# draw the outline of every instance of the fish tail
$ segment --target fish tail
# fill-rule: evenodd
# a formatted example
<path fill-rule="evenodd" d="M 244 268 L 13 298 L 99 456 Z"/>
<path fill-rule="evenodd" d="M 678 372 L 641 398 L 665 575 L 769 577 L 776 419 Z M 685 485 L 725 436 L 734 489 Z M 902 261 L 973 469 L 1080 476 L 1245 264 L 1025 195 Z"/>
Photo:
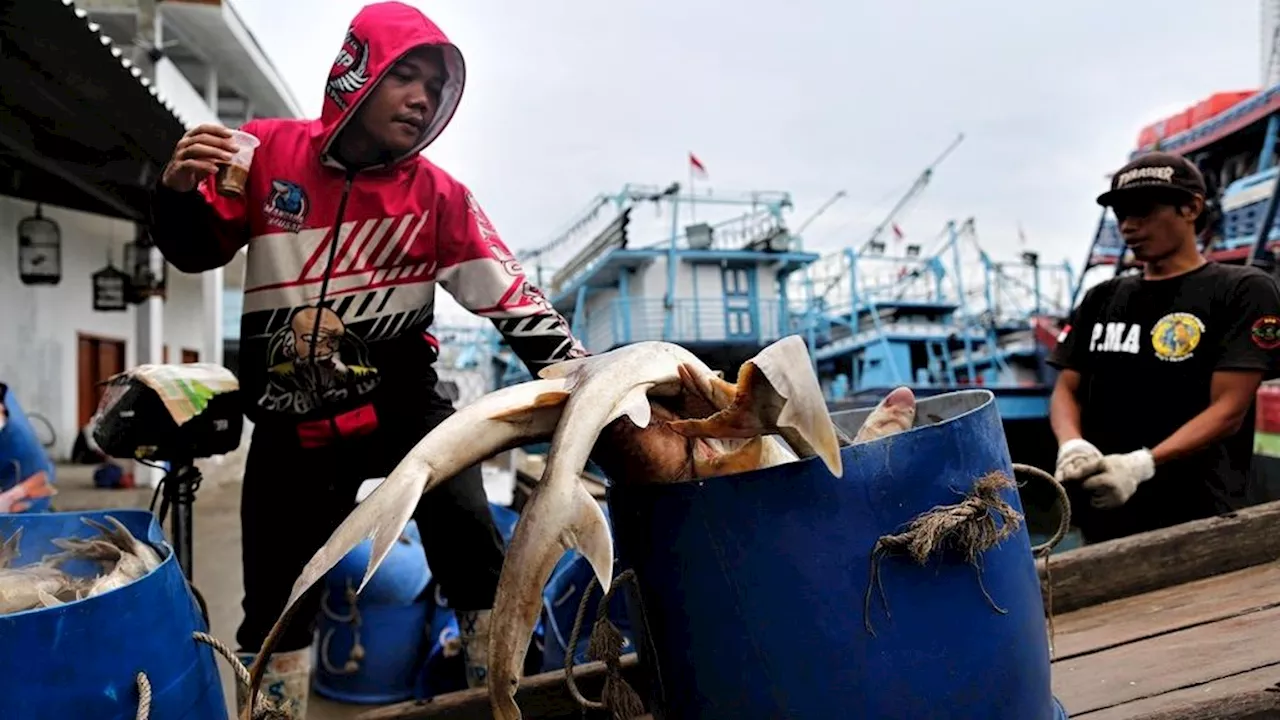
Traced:
<path fill-rule="evenodd" d="M 19 552 L 19 542 L 23 531 L 23 527 L 18 527 L 9 538 L 4 541 L 0 546 L 0 568 L 6 567 L 12 559 L 18 556 Z"/>
<path fill-rule="evenodd" d="M 103 524 L 90 517 L 81 517 L 82 522 L 97 530 L 111 543 L 122 550 L 130 552 L 137 540 L 123 523 L 111 515 L 105 515 L 106 519 L 111 525 Z"/>

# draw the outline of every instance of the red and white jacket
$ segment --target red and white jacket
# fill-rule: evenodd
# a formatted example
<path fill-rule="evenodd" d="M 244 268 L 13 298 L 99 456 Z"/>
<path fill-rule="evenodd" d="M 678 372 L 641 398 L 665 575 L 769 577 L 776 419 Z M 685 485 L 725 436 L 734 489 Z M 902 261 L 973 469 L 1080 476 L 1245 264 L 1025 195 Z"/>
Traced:
<path fill-rule="evenodd" d="M 241 128 L 259 138 L 243 198 L 229 199 L 216 194 L 212 176 L 191 193 L 177 193 L 157 184 L 152 196 L 150 233 L 166 258 L 181 271 L 195 273 L 223 266 L 247 244 L 239 370 L 247 415 L 256 422 L 287 418 L 313 444 L 325 444 L 338 435 L 360 435 L 377 426 L 379 416 L 413 414 L 412 404 L 434 396 L 437 341 L 430 333 L 437 282 L 471 312 L 490 319 L 533 374 L 550 363 L 586 354 L 564 320 L 531 282 L 466 187 L 420 154 L 450 122 L 465 86 L 465 67 L 460 50 L 420 11 L 395 1 L 367 5 L 353 20 L 327 81 L 321 117 L 313 120 L 253 119 Z M 435 118 L 412 151 L 385 165 L 348 172 L 330 153 L 339 131 L 397 58 L 422 44 L 441 47 L 448 75 Z"/>

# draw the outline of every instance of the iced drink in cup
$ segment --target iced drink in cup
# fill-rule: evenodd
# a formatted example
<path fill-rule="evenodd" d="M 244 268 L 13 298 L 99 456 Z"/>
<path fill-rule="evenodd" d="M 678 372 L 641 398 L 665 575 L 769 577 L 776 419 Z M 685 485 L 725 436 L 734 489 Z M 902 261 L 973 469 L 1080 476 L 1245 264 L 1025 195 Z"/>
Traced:
<path fill-rule="evenodd" d="M 255 149 L 260 143 L 259 139 L 253 135 L 239 130 L 231 130 L 232 142 L 237 146 L 237 150 L 229 163 L 219 165 L 216 177 L 216 187 L 219 194 L 228 197 L 241 197 L 244 193 L 249 171 Z"/>

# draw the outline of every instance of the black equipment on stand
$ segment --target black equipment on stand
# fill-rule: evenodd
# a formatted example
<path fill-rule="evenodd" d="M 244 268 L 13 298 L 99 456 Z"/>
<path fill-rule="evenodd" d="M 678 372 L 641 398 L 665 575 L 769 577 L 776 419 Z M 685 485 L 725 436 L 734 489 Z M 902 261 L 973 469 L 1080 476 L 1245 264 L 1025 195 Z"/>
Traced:
<path fill-rule="evenodd" d="M 202 476 L 194 461 L 228 453 L 239 448 L 243 426 L 238 387 L 202 398 L 205 405 L 193 416 L 180 425 L 157 390 L 136 374 L 136 370 L 118 375 L 109 380 L 98 410 L 90 424 L 90 437 L 101 452 L 113 458 L 137 460 L 155 468 L 158 462 L 167 462 L 169 466 L 152 499 L 151 511 L 155 512 L 156 498 L 161 499 L 157 519 L 162 528 L 170 507 L 173 512 L 169 530 L 176 558 L 190 586 L 193 578 L 193 504 Z M 208 374 L 210 365 L 191 366 L 197 370 L 186 371 L 184 366 L 142 366 L 165 371 L 167 382 L 191 372 L 201 375 Z M 202 595 L 191 585 L 192 590 L 207 618 L 207 610 Z M 233 383 L 235 378 L 226 370 L 226 374 Z"/>

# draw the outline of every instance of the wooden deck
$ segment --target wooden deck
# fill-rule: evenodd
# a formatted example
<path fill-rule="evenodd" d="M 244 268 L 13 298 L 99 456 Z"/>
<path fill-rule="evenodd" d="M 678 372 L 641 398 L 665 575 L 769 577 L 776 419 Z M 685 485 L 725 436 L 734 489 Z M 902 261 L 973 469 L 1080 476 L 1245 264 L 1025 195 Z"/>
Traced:
<path fill-rule="evenodd" d="M 1280 717 L 1280 505 L 1279 501 L 1225 516 L 1065 552 L 1051 559 L 1054 638 L 1053 691 L 1073 720 L 1258 720 Z M 404 703 L 363 713 L 360 720 L 426 719 L 489 720 L 487 693 L 472 690 L 444 695 L 426 703 Z M 585 717 L 567 689 L 562 671 L 524 678 L 517 699 L 526 717 L 535 720 Z M 587 698 L 598 699 L 605 666 L 590 662 L 575 669 L 579 689 Z M 646 680 L 634 654 L 623 656 L 623 675 L 644 697 Z M 609 717 L 604 713 L 586 713 L 586 718 Z"/>
<path fill-rule="evenodd" d="M 1054 558 L 1064 572 L 1054 568 L 1055 606 L 1074 608 L 1055 617 L 1053 689 L 1073 720 L 1229 720 L 1280 717 L 1280 549 L 1280 503 L 1271 503 L 1226 516 L 1071 551 Z M 1068 580 L 1065 587 L 1056 582 L 1060 573 Z"/>

